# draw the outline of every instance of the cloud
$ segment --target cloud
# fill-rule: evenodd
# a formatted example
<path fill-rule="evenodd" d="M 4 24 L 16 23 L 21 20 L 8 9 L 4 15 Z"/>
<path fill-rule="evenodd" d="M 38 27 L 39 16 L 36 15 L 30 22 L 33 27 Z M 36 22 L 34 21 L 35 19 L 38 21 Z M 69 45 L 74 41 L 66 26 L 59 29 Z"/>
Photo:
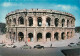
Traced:
<path fill-rule="evenodd" d="M 1 5 L 4 7 L 8 7 L 13 5 L 13 4 L 9 2 L 5 2 Z"/>
<path fill-rule="evenodd" d="M 67 11 L 78 10 L 78 7 L 77 6 L 65 5 L 57 5 L 55 6 L 63 10 Z"/>
<path fill-rule="evenodd" d="M 6 13 L 4 12 L 5 13 L 2 12 L 1 14 L 3 15 L 0 17 L 4 19 L 5 17 L 4 13 L 6 14 L 8 13 L 8 12 L 13 11 L 17 9 L 22 9 L 27 8 L 28 9 L 33 8 L 46 9 L 51 9 L 55 10 L 62 11 L 70 13 L 74 15 L 76 19 L 76 25 L 79 25 L 80 15 L 79 17 L 80 12 L 80 8 L 75 5 L 71 5 L 63 4 L 47 4 L 46 2 L 44 6 L 44 3 L 19 3 L 9 2 L 5 2 L 0 5 L 5 8 L 1 10 L 3 10 L 3 11 L 7 10 L 8 11 Z M 35 0 L 31 0 L 33 1 Z M 4 21 L 3 19 L 2 21 Z M 7 7 L 9 8 L 6 8 Z"/>
<path fill-rule="evenodd" d="M 2 6 L 5 7 L 17 6 L 22 6 L 24 4 L 20 3 L 19 4 L 17 3 L 13 3 L 9 2 L 6 2 L 2 3 Z"/>

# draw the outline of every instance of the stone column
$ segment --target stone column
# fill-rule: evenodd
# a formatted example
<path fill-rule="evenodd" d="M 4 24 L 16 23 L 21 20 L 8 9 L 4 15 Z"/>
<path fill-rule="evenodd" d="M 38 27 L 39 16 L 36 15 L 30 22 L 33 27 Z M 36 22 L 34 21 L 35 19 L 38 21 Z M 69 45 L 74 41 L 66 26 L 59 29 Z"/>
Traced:
<path fill-rule="evenodd" d="M 18 36 L 17 27 L 16 30 L 16 41 L 18 41 Z"/>
<path fill-rule="evenodd" d="M 73 32 L 73 36 L 75 36 L 75 30 L 74 28 L 72 34 Z"/>
<path fill-rule="evenodd" d="M 53 18 L 52 22 L 53 20 L 53 27 L 55 27 L 55 18 Z"/>
<path fill-rule="evenodd" d="M 59 36 L 58 34 L 59 37 L 58 40 L 61 40 L 61 32 L 59 32 Z"/>
<path fill-rule="evenodd" d="M 51 40 L 52 41 L 54 41 L 54 31 L 52 29 Z"/>
<path fill-rule="evenodd" d="M 29 22 L 28 17 L 26 17 L 27 21 L 26 24 L 27 22 L 27 26 L 29 26 Z"/>
<path fill-rule="evenodd" d="M 46 16 L 42 16 L 42 26 L 44 26 L 45 28 L 46 24 Z"/>
<path fill-rule="evenodd" d="M 63 39 L 67 39 L 67 31 L 65 31 L 65 38 Z"/>
<path fill-rule="evenodd" d="M 65 19 L 65 23 L 64 27 L 67 27 L 67 19 Z"/>
<path fill-rule="evenodd" d="M 46 32 L 44 28 L 43 34 L 42 38 L 43 36 L 43 42 L 46 42 Z"/>
<path fill-rule="evenodd" d="M 70 23 L 69 21 L 70 24 L 70 28 L 71 26 L 71 19 L 70 17 Z"/>
<path fill-rule="evenodd" d="M 54 20 L 52 16 L 50 22 L 51 25 L 49 26 L 53 26 L 54 24 Z"/>
<path fill-rule="evenodd" d="M 24 17 L 24 25 L 26 25 L 26 17 Z"/>
<path fill-rule="evenodd" d="M 62 27 L 62 23 L 60 18 L 58 22 L 58 27 Z"/>
<path fill-rule="evenodd" d="M 34 27 L 38 25 L 36 25 L 37 23 L 36 18 L 37 17 L 33 16 L 33 25 Z"/>
<path fill-rule="evenodd" d="M 34 29 L 33 40 L 35 42 L 37 42 L 37 36 L 36 38 L 37 33 L 36 35 L 36 29 Z"/>
<path fill-rule="evenodd" d="M 26 30 L 25 28 L 24 35 L 24 42 L 26 42 Z"/>
<path fill-rule="evenodd" d="M 19 21 L 18 18 L 20 17 L 16 16 L 16 24 L 18 27 L 19 23 L 18 25 Z"/>

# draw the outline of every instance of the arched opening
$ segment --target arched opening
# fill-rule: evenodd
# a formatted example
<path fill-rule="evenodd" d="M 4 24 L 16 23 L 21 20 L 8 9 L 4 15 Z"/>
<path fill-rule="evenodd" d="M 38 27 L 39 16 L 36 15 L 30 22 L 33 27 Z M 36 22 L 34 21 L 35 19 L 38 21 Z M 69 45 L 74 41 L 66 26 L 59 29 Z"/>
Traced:
<path fill-rule="evenodd" d="M 11 18 L 9 21 L 9 25 L 11 25 Z"/>
<path fill-rule="evenodd" d="M 48 32 L 46 35 L 46 41 L 51 41 L 51 33 Z"/>
<path fill-rule="evenodd" d="M 8 24 L 8 20 L 6 20 L 7 26 Z"/>
<path fill-rule="evenodd" d="M 15 25 L 16 23 L 16 19 L 14 17 L 13 21 Z"/>
<path fill-rule="evenodd" d="M 19 32 L 18 35 L 18 39 L 19 41 L 23 41 L 24 39 L 24 34 L 21 32 Z"/>
<path fill-rule="evenodd" d="M 57 18 L 55 18 L 55 25 L 57 28 L 59 21 L 59 19 Z"/>
<path fill-rule="evenodd" d="M 51 17 L 50 19 L 49 16 L 46 20 L 46 26 L 50 26 Z"/>
<path fill-rule="evenodd" d="M 72 20 L 71 22 L 71 28 L 73 25 Z"/>
<path fill-rule="evenodd" d="M 10 40 L 11 38 L 11 32 L 9 32 L 10 36 Z"/>
<path fill-rule="evenodd" d="M 28 35 L 28 42 L 32 42 L 33 40 L 33 35 L 34 34 L 30 33 Z"/>
<path fill-rule="evenodd" d="M 38 22 L 38 26 L 42 26 L 42 18 L 40 17 L 39 16 L 37 20 Z"/>
<path fill-rule="evenodd" d="M 15 31 L 13 34 L 15 38 Z"/>
<path fill-rule="evenodd" d="M 19 17 L 19 24 L 24 24 L 24 18 L 23 17 Z"/>
<path fill-rule="evenodd" d="M 65 20 L 63 19 L 62 19 L 62 26 L 63 28 L 65 24 Z"/>
<path fill-rule="evenodd" d="M 64 40 L 65 36 L 65 33 L 63 32 L 62 31 L 61 38 L 62 39 Z"/>
<path fill-rule="evenodd" d="M 72 36 L 72 31 L 71 33 L 71 38 Z"/>
<path fill-rule="evenodd" d="M 9 21 L 11 24 L 11 19 Z"/>
<path fill-rule="evenodd" d="M 69 20 L 67 20 L 67 27 L 69 27 Z"/>
<path fill-rule="evenodd" d="M 42 41 L 42 33 L 38 33 L 37 36 L 37 41 L 40 42 Z"/>
<path fill-rule="evenodd" d="M 16 40 L 15 36 L 15 32 L 13 32 L 13 44 L 15 39 Z"/>
<path fill-rule="evenodd" d="M 67 40 L 69 37 L 69 32 L 67 32 Z"/>
<path fill-rule="evenodd" d="M 57 35 L 60 33 L 56 32 L 54 35 L 54 39 L 58 40 L 59 36 Z"/>
<path fill-rule="evenodd" d="M 29 22 L 29 26 L 33 26 L 33 18 L 31 17 L 28 18 Z"/>

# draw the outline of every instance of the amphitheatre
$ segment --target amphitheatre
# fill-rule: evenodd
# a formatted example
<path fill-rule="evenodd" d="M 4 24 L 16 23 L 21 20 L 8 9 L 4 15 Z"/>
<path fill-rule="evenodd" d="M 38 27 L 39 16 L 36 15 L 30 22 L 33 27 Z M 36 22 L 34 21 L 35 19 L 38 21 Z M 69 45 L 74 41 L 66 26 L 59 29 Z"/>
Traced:
<path fill-rule="evenodd" d="M 30 10 L 26 9 L 19 9 L 14 11 L 13 11 L 7 14 L 5 18 L 6 20 L 6 27 L 7 29 L 6 34 L 6 38 L 10 39 L 11 41 L 16 43 L 17 42 L 22 43 L 20 42 L 24 42 L 27 43 L 31 45 L 41 44 L 45 45 L 43 44 L 47 45 L 46 44 L 54 43 L 56 41 L 64 41 L 68 40 L 70 41 L 69 39 L 73 38 L 75 35 L 75 18 L 72 14 L 65 12 L 58 11 L 49 9 L 28 9 Z M 35 44 L 32 44 L 33 43 Z"/>

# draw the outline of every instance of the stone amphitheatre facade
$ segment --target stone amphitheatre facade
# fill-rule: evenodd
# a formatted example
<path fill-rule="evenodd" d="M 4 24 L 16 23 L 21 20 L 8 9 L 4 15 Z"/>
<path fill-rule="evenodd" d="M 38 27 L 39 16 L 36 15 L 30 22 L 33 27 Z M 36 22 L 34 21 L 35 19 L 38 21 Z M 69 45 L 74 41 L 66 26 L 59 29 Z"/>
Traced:
<path fill-rule="evenodd" d="M 75 35 L 75 17 L 71 14 L 64 12 L 57 11 L 48 9 L 32 9 L 28 10 L 26 9 L 22 9 L 24 10 L 19 10 L 13 11 L 7 14 L 6 17 L 6 26 L 7 30 L 6 37 L 12 40 L 17 41 L 32 42 L 44 42 L 62 40 L 69 39 Z"/>

